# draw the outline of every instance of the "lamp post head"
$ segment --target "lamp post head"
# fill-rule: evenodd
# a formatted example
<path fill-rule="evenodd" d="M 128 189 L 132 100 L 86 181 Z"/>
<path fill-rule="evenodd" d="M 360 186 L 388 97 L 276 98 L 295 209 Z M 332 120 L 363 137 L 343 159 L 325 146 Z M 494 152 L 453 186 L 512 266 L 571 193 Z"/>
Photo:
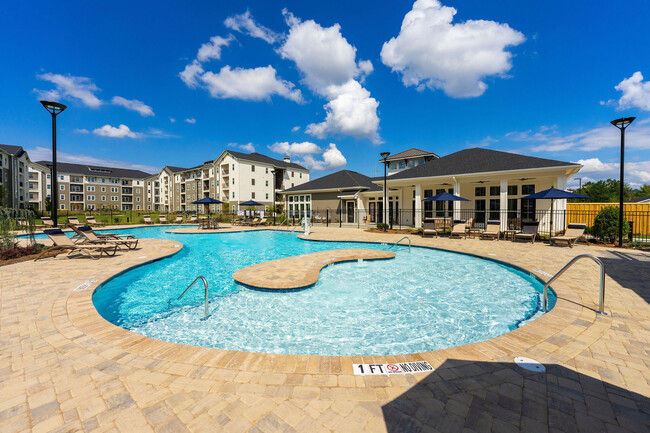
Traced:
<path fill-rule="evenodd" d="M 390 154 L 390 152 L 381 152 L 380 154 L 382 158 L 384 161 L 385 162 L 387 158 Z"/>
<path fill-rule="evenodd" d="M 617 119 L 610 122 L 613 125 L 620 129 L 624 129 L 632 123 L 635 119 L 635 117 L 625 117 L 623 118 Z"/>
<path fill-rule="evenodd" d="M 41 100 L 40 102 L 43 106 L 49 112 L 53 115 L 56 115 L 65 110 L 67 107 L 66 105 L 55 102 Z"/>

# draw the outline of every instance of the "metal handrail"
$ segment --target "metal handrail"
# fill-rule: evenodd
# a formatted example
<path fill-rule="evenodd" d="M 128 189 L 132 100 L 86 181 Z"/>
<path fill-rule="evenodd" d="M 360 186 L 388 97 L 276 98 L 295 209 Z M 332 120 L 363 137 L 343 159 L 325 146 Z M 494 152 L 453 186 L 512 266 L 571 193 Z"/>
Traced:
<path fill-rule="evenodd" d="M 303 217 L 298 223 L 297 225 L 294 225 L 291 231 L 292 232 L 294 232 L 297 228 L 302 226 L 302 224 L 305 219 L 305 217 Z"/>
<path fill-rule="evenodd" d="M 558 278 L 571 266 L 577 261 L 582 258 L 589 258 L 596 262 L 600 267 L 600 287 L 599 304 L 598 313 L 604 315 L 608 315 L 604 310 L 605 288 L 605 266 L 601 260 L 595 256 L 590 254 L 583 254 L 575 257 L 557 273 L 544 285 L 543 304 L 544 312 L 547 312 L 547 294 L 549 285 Z"/>
<path fill-rule="evenodd" d="M 286 218 L 273 230 L 275 231 L 279 230 L 279 229 L 283 224 L 287 223 L 287 227 L 288 225 L 288 218 Z"/>
<path fill-rule="evenodd" d="M 408 240 L 409 248 L 409 253 L 411 250 L 411 240 L 407 235 L 391 245 L 391 247 L 389 247 L 389 250 L 396 246 L 398 244 L 403 240 L 405 239 Z"/>
<path fill-rule="evenodd" d="M 208 283 L 206 279 L 202 276 L 198 276 L 183 292 L 177 299 L 177 301 L 181 299 L 188 291 L 198 280 L 202 280 L 204 285 L 205 293 L 205 302 L 204 319 L 208 317 L 209 313 L 208 312 Z"/>

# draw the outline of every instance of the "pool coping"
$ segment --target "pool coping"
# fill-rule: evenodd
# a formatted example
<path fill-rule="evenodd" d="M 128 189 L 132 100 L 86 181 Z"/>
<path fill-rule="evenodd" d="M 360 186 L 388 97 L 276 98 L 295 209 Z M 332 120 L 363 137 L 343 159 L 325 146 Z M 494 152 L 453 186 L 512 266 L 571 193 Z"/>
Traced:
<path fill-rule="evenodd" d="M 382 363 L 420 361 L 427 361 L 435 368 L 448 359 L 483 360 L 511 360 L 513 356 L 534 356 L 542 362 L 562 362 L 565 356 L 548 351 L 547 341 L 578 319 L 586 308 L 582 304 L 583 300 L 572 288 L 561 282 L 554 284 L 554 290 L 557 295 L 556 305 L 551 311 L 519 328 L 497 337 L 483 341 L 460 346 L 432 351 L 400 355 L 378 356 L 358 355 L 352 356 L 302 355 L 285 355 L 201 347 L 163 341 L 141 335 L 113 324 L 102 317 L 96 310 L 92 301 L 92 295 L 97 288 L 117 275 L 144 264 L 172 256 L 182 250 L 182 244 L 174 241 L 165 241 L 181 245 L 179 249 L 148 261 L 122 270 L 101 281 L 93 283 L 87 290 L 70 292 L 65 301 L 71 323 L 79 330 L 88 336 L 117 349 L 126 351 L 131 354 L 157 360 L 223 370 L 246 371 L 260 373 L 277 373 L 277 364 L 286 364 L 276 360 L 293 358 L 295 363 L 301 360 L 307 362 L 304 371 L 294 371 L 295 373 L 310 374 L 322 373 L 344 375 L 353 375 L 352 363 Z M 535 271 L 514 263 L 505 262 L 541 279 Z M 491 257 L 474 254 L 474 256 L 494 261 L 503 262 Z M 464 252 L 435 247 L 447 251 L 464 254 Z M 261 360 L 274 359 L 272 363 Z"/>

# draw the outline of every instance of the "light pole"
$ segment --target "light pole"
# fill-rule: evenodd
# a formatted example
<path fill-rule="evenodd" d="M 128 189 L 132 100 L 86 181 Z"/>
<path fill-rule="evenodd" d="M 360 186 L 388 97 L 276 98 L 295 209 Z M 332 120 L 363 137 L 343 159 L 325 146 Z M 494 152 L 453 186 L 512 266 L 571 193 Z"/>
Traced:
<path fill-rule="evenodd" d="M 51 200 L 52 206 L 52 213 L 51 215 L 55 228 L 58 224 L 58 217 L 57 213 L 58 207 L 58 196 L 57 163 L 56 136 L 56 116 L 66 109 L 68 107 L 57 102 L 45 101 L 39 101 L 43 106 L 52 116 L 52 166 L 51 170 L 52 184 Z"/>
<path fill-rule="evenodd" d="M 619 247 L 623 247 L 623 224 L 624 214 L 623 210 L 624 202 L 624 150 L 625 130 L 635 119 L 635 117 L 626 117 L 610 121 L 613 125 L 620 129 L 621 133 L 621 146 L 620 169 L 619 202 Z"/>
<path fill-rule="evenodd" d="M 275 179 L 276 170 L 271 170 L 272 176 L 272 201 L 273 205 L 272 209 L 273 215 L 273 225 L 277 224 L 276 223 L 276 207 L 275 202 L 276 198 L 275 187 L 276 182 Z"/>
<path fill-rule="evenodd" d="M 387 198 L 387 159 L 391 152 L 383 152 L 379 154 L 382 156 L 382 161 L 384 164 L 384 182 L 383 205 L 383 224 L 387 224 L 388 207 Z"/>

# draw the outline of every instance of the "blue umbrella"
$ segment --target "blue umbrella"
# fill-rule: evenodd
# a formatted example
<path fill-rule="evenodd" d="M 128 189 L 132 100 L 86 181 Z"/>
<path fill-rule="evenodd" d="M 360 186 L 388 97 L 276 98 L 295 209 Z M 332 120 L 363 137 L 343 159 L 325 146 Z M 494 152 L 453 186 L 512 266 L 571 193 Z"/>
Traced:
<path fill-rule="evenodd" d="M 551 208 L 550 225 L 549 234 L 553 229 L 553 208 L 555 199 L 582 198 L 589 198 L 591 197 L 579 194 L 562 190 L 553 187 L 549 188 L 549 189 L 532 194 L 521 198 L 524 199 L 551 199 Z"/>
<path fill-rule="evenodd" d="M 262 204 L 258 202 L 251 200 L 247 201 L 239 204 L 241 205 L 239 206 L 261 206 Z"/>
<path fill-rule="evenodd" d="M 443 192 L 431 197 L 429 197 L 424 199 L 424 201 L 441 201 L 445 202 L 444 217 L 444 224 L 446 227 L 446 217 L 447 211 L 446 206 L 446 202 L 451 201 L 469 201 L 469 200 L 453 194 L 447 192 Z"/>
<path fill-rule="evenodd" d="M 209 205 L 212 204 L 222 204 L 223 202 L 219 200 L 211 198 L 212 197 L 205 197 L 207 198 L 200 199 L 190 203 L 195 204 L 204 204 L 206 208 L 206 212 L 209 216 Z"/>

